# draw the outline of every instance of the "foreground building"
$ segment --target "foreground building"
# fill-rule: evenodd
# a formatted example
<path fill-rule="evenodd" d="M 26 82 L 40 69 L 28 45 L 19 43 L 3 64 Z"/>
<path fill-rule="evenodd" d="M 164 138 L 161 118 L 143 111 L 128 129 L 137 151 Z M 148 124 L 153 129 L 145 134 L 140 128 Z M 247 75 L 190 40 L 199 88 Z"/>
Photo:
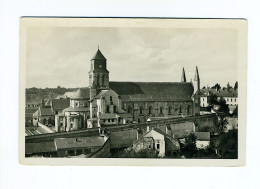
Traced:
<path fill-rule="evenodd" d="M 147 132 L 142 136 L 140 138 L 133 142 L 133 150 L 136 152 L 147 149 L 156 151 L 157 152 L 159 157 L 163 157 L 166 155 L 171 155 L 178 152 L 180 149 L 180 145 L 178 141 L 165 134 L 165 133 L 158 129 L 154 128 L 153 128 Z"/>
<path fill-rule="evenodd" d="M 27 143 L 25 145 L 25 153 L 26 157 L 80 157 L 96 157 L 100 158 L 105 157 L 109 157 L 110 151 L 110 140 L 108 137 L 104 135 L 99 135 L 101 136 L 84 137 L 70 138 L 55 138 L 54 141 L 50 142 Z"/>
<path fill-rule="evenodd" d="M 151 117 L 171 117 L 197 115 L 200 113 L 200 99 L 199 95 L 200 91 L 200 80 L 197 66 L 196 69 L 194 83 L 186 81 L 186 76 L 183 68 L 181 82 L 111 82 L 109 79 L 109 72 L 107 69 L 107 61 L 106 59 L 99 49 L 91 60 L 91 68 L 89 72 L 89 87 L 83 92 L 79 89 L 70 99 L 70 107 L 64 110 L 56 116 L 56 131 L 66 131 L 105 126 L 125 124 L 135 122 L 144 122 Z"/>

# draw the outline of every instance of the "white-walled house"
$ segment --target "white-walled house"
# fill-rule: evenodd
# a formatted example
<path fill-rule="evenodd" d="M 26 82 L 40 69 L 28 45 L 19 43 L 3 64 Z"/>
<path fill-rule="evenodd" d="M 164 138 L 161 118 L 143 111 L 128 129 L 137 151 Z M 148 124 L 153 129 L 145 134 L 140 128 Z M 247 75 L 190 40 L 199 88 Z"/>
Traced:
<path fill-rule="evenodd" d="M 165 133 L 158 129 L 154 128 L 153 128 L 147 132 L 138 139 L 137 140 L 133 142 L 133 150 L 136 152 L 138 152 L 145 149 L 150 149 L 158 152 L 158 156 L 160 157 L 164 157 L 167 154 L 171 154 L 180 150 L 180 146 L 178 141 L 175 139 L 171 138 L 171 137 L 166 135 Z"/>

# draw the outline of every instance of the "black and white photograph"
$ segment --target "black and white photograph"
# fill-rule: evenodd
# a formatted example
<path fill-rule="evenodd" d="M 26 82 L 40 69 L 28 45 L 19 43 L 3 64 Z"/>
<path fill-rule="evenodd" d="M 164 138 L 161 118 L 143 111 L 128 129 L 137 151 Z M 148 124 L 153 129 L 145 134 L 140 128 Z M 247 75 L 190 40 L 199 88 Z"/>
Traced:
<path fill-rule="evenodd" d="M 228 165 L 239 166 L 244 164 L 245 154 L 246 100 L 246 57 L 247 21 L 243 19 L 210 20 L 204 19 L 146 19 L 94 18 L 21 18 L 20 23 L 20 141 L 20 160 L 26 164 L 55 164 L 60 161 L 77 162 L 87 163 L 94 159 L 97 164 L 100 160 L 104 166 L 122 161 L 122 165 L 176 165 L 195 164 L 214 166 Z"/>

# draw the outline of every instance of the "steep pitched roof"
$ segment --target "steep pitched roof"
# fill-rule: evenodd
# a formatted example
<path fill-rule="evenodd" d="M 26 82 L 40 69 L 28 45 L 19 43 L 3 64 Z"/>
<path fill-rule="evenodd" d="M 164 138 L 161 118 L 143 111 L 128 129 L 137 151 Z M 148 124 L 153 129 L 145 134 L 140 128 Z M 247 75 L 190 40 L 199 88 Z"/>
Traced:
<path fill-rule="evenodd" d="M 89 88 L 81 88 L 77 90 L 75 94 L 70 98 L 72 99 L 89 99 L 90 97 L 90 92 Z"/>
<path fill-rule="evenodd" d="M 99 49 L 98 49 L 94 56 L 93 56 L 92 60 L 97 59 L 102 60 L 106 60 L 106 59 Z"/>
<path fill-rule="evenodd" d="M 110 88 L 115 91 L 118 95 L 120 95 L 123 101 L 190 101 L 193 93 L 193 88 L 192 83 L 187 82 L 110 82 Z"/>
<path fill-rule="evenodd" d="M 52 106 L 54 110 L 62 110 L 69 107 L 70 105 L 70 100 L 68 99 L 53 99 L 52 102 Z"/>

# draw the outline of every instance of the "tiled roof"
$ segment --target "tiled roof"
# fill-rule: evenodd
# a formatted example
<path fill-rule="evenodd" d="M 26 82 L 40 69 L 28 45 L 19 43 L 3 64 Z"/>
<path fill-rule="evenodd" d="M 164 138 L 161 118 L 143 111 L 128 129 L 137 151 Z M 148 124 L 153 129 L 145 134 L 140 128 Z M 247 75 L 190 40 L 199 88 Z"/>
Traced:
<path fill-rule="evenodd" d="M 101 92 L 97 95 L 95 97 L 96 99 L 101 98 L 104 94 L 108 92 L 110 90 L 101 90 Z"/>
<path fill-rule="evenodd" d="M 238 91 L 233 89 L 227 90 L 226 88 L 225 90 L 221 89 L 217 91 L 216 89 L 206 88 L 207 89 L 202 89 L 200 90 L 201 94 L 200 96 L 204 97 L 208 96 L 208 93 L 210 93 L 214 94 L 219 97 L 238 97 Z"/>
<path fill-rule="evenodd" d="M 56 148 L 54 142 L 41 142 L 39 143 L 26 143 L 25 146 L 25 153 L 28 154 L 37 153 L 48 152 L 52 152 L 56 151 Z"/>
<path fill-rule="evenodd" d="M 90 97 L 90 92 L 89 88 L 83 88 L 81 89 L 82 88 L 78 89 L 76 93 L 70 98 L 73 99 L 89 99 Z"/>
<path fill-rule="evenodd" d="M 68 99 L 53 99 L 52 102 L 52 106 L 54 110 L 62 110 L 69 107 L 70 105 L 70 100 Z"/>
<path fill-rule="evenodd" d="M 99 49 L 98 50 L 93 57 L 92 60 L 94 59 L 105 60 L 106 60 L 106 59 Z"/>
<path fill-rule="evenodd" d="M 77 92 L 75 91 L 68 91 L 70 92 L 65 92 L 62 97 L 65 98 L 70 98 Z"/>
<path fill-rule="evenodd" d="M 52 108 L 44 108 L 40 107 L 39 111 L 40 109 L 39 113 L 40 111 L 40 116 L 43 116 L 54 115 L 51 109 Z"/>
<path fill-rule="evenodd" d="M 123 101 L 190 101 L 193 93 L 193 88 L 192 83 L 180 82 L 110 82 L 110 88 L 115 91 L 118 95 L 120 95 Z"/>
<path fill-rule="evenodd" d="M 54 142 L 57 148 L 57 150 L 62 149 L 79 148 L 85 148 L 98 147 L 102 147 L 104 143 L 105 143 L 107 139 L 106 137 L 99 136 L 96 136 L 92 137 L 88 137 L 70 138 L 56 138 L 55 137 Z"/>
<path fill-rule="evenodd" d="M 210 139 L 210 132 L 195 132 L 196 139 L 199 140 L 209 141 Z"/>
<path fill-rule="evenodd" d="M 132 144 L 136 139 L 137 141 L 137 132 L 134 128 L 133 130 L 114 131 L 110 133 L 111 143 L 111 148 L 124 148 L 132 146 Z"/>

